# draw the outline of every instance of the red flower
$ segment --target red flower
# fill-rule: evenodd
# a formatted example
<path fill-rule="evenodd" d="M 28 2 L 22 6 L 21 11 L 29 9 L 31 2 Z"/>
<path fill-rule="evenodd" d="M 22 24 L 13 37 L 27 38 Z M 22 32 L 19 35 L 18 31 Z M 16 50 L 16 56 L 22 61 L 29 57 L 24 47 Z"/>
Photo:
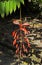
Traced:
<path fill-rule="evenodd" d="M 28 38 L 26 38 L 28 37 L 24 38 L 24 36 L 22 36 L 23 34 L 23 32 L 21 36 L 23 37 L 24 39 L 24 41 L 25 43 L 22 42 L 23 43 L 18 43 L 17 40 L 20 41 L 19 38 L 20 31 L 17 35 L 18 30 L 23 31 L 25 36 L 27 34 L 31 32 L 27 30 L 26 27 L 27 26 L 29 26 L 28 22 L 24 23 L 25 24 L 21 24 L 17 21 L 19 20 L 16 20 L 12 22 L 16 25 L 16 23 L 19 27 L 19 29 L 16 29 L 16 30 L 12 32 L 12 36 L 14 37 L 13 45 L 17 46 L 16 47 L 16 53 L 19 53 L 19 50 L 20 46 L 18 45 L 22 44 L 23 51 L 21 48 L 21 55 L 24 54 L 22 52 L 25 51 L 23 52 L 28 52 L 28 48 L 27 49 L 25 45 L 26 42 L 27 47 L 29 47 L 30 49 L 30 44 Z M 22 41 L 22 40 L 21 39 L 21 41 Z"/>

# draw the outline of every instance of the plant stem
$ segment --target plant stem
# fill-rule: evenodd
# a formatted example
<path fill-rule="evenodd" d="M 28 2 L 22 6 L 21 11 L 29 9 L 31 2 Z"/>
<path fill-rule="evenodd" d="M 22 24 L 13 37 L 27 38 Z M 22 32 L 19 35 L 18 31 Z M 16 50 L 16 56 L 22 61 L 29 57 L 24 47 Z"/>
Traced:
<path fill-rule="evenodd" d="M 20 8 L 20 21 L 21 19 L 21 6 Z"/>

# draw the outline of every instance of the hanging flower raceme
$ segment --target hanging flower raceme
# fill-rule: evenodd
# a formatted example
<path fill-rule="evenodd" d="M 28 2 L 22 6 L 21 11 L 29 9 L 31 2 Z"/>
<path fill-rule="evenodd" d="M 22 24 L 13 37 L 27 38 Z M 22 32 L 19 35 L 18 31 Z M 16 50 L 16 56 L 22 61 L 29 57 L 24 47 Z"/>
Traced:
<path fill-rule="evenodd" d="M 24 23 L 23 24 L 18 22 L 18 20 L 14 20 L 13 22 L 14 24 L 19 26 L 19 28 L 12 32 L 12 35 L 14 39 L 13 44 L 16 48 L 16 54 L 19 53 L 20 49 L 21 50 L 21 54 L 22 56 L 24 52 L 28 53 L 30 46 L 29 40 L 28 39 L 26 35 L 27 33 L 27 35 L 31 32 L 29 31 L 25 28 L 29 26 L 28 22 Z"/>

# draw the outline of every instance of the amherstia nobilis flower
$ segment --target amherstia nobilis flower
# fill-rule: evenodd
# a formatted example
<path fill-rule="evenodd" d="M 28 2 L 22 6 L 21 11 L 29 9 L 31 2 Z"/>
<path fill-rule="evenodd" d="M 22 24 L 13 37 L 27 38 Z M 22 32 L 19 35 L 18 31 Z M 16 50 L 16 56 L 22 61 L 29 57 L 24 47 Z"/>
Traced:
<path fill-rule="evenodd" d="M 14 20 L 13 22 L 14 24 L 19 26 L 19 28 L 12 32 L 12 35 L 14 39 L 13 44 L 16 48 L 16 54 L 18 54 L 21 49 L 21 54 L 22 56 L 23 52 L 28 53 L 30 46 L 29 40 L 27 36 L 25 35 L 30 33 L 30 31 L 29 31 L 25 28 L 29 26 L 28 22 L 24 23 L 23 24 L 18 22 L 18 20 Z"/>

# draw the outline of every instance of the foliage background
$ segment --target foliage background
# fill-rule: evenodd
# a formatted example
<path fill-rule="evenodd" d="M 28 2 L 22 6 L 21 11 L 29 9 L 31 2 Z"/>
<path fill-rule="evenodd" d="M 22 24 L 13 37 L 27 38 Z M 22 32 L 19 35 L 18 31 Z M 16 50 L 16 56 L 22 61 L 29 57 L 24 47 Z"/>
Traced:
<path fill-rule="evenodd" d="M 4 17 L 6 13 L 6 16 L 10 14 L 12 14 L 13 10 L 15 12 L 17 8 L 20 8 L 22 2 L 23 5 L 25 0 L 0 0 L 0 13 L 1 17 Z M 42 4 L 42 0 L 28 0 L 28 2 L 32 2 L 34 5 L 33 6 L 37 4 Z M 32 7 L 32 6 L 31 5 L 31 7 Z"/>

